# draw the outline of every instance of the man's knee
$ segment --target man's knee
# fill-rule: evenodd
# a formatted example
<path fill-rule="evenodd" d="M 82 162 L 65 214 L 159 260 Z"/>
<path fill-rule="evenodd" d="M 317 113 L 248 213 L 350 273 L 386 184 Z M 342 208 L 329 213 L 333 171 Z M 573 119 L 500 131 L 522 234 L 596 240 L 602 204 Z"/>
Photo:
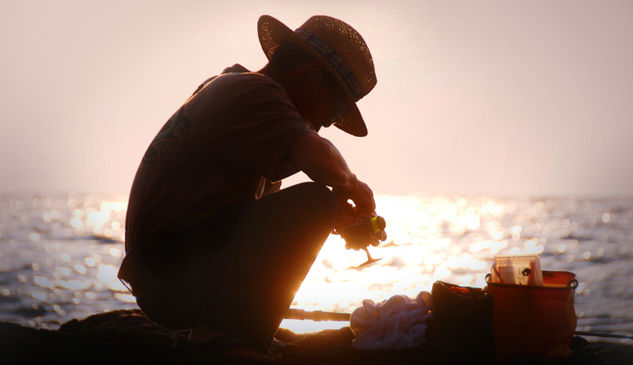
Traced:
<path fill-rule="evenodd" d="M 333 192 L 326 186 L 322 184 L 314 182 L 306 182 L 294 186 L 288 189 L 296 189 L 298 197 L 297 196 L 298 201 L 306 211 L 326 221 L 330 221 L 333 226 L 336 213 L 336 201 Z"/>

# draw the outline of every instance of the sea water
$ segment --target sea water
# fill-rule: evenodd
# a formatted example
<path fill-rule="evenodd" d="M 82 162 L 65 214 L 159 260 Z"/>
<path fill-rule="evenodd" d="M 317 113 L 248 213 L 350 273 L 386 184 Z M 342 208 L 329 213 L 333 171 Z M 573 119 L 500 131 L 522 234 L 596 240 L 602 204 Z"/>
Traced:
<path fill-rule="evenodd" d="M 369 266 L 357 267 L 366 260 L 365 252 L 345 250 L 343 239 L 333 234 L 329 237 L 294 300 L 293 307 L 308 310 L 351 312 L 365 299 L 384 300 L 395 294 L 417 295 L 422 290 L 430 291 L 434 281 L 441 280 L 461 285 L 482 287 L 495 255 L 539 255 L 544 270 L 562 270 L 575 272 L 579 283 L 575 293 L 575 309 L 579 318 L 577 330 L 633 335 L 633 198 L 606 198 L 598 199 L 559 197 L 505 198 L 478 196 L 412 196 L 377 195 L 377 212 L 387 220 L 388 239 L 380 247 L 370 248 L 373 257 L 383 259 Z M 124 195 L 51 194 L 0 195 L 0 319 L 40 328 L 57 328 L 62 322 L 109 310 L 138 308 L 134 298 L 115 276 L 124 253 L 124 222 L 128 200 Z M 346 323 L 285 320 L 281 326 L 300 332 L 342 326 Z"/>

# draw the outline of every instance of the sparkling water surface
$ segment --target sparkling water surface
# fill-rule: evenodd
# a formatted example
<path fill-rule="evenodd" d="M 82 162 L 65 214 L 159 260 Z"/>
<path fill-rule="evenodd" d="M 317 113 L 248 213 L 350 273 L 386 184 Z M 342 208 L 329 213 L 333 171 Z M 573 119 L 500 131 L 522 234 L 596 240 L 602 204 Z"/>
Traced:
<path fill-rule="evenodd" d="M 388 240 L 379 247 L 371 248 L 372 255 L 383 260 L 361 269 L 355 267 L 366 260 L 365 252 L 345 250 L 343 240 L 334 234 L 329 237 L 295 299 L 293 307 L 309 310 L 341 311 L 350 312 L 366 298 L 379 301 L 396 294 L 405 294 L 415 297 L 420 290 L 430 291 L 433 281 L 442 280 L 462 285 L 483 287 L 494 255 L 539 254 L 544 270 L 562 270 L 575 272 L 579 283 L 575 297 L 575 307 L 579 318 L 577 330 L 633 335 L 633 211 L 633 198 L 509 198 L 442 196 L 401 196 L 377 195 L 377 212 L 387 219 Z M 118 280 L 116 274 L 124 253 L 124 222 L 127 200 L 126 195 L 85 195 L 79 194 L 19 195 L 0 195 L 0 319 L 34 327 L 55 328 L 65 321 L 109 310 L 137 308 L 134 298 Z M 300 332 L 339 327 L 347 323 L 285 320 L 281 326 Z"/>

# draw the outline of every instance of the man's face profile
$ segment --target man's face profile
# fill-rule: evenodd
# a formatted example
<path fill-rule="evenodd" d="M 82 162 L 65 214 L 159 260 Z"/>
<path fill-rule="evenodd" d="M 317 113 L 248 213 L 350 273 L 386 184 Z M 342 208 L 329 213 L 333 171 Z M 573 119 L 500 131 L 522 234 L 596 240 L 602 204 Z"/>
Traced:
<path fill-rule="evenodd" d="M 299 95 L 295 96 L 296 106 L 303 116 L 313 124 L 317 131 L 320 126 L 327 127 L 341 118 L 348 112 L 347 99 L 345 93 L 340 84 L 330 72 L 323 66 L 319 63 L 314 62 L 311 66 L 304 69 L 299 82 L 301 85 Z"/>

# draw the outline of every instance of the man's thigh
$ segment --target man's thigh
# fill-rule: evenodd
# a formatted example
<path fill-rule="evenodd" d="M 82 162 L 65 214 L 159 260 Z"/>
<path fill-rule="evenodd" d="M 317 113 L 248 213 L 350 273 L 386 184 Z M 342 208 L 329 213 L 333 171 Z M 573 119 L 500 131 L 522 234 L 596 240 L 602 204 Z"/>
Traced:
<path fill-rule="evenodd" d="M 247 318 L 245 325 L 250 330 L 260 329 L 271 336 L 277 328 L 284 312 L 290 305 L 295 293 L 304 279 L 333 227 L 336 213 L 336 204 L 330 190 L 318 184 L 306 183 L 285 189 L 257 201 L 234 208 L 228 214 L 230 227 L 222 235 L 221 249 L 210 248 L 196 259 L 202 273 L 201 291 L 205 307 L 211 311 L 207 317 L 209 322 L 219 319 L 214 312 L 227 313 L 225 319 L 234 323 Z M 219 294 L 214 297 L 210 293 Z"/>
<path fill-rule="evenodd" d="M 153 320 L 177 328 L 201 322 L 222 330 L 258 331 L 272 335 L 317 256 L 335 221 L 336 205 L 331 191 L 322 185 L 307 183 L 287 188 L 257 201 L 231 207 L 199 229 L 178 235 L 180 250 L 177 261 L 168 257 L 172 249 L 156 253 L 160 260 L 166 260 L 164 269 L 154 267 L 138 289 L 145 290 L 138 303 Z M 167 267 L 169 262 L 174 263 L 172 267 Z"/>
<path fill-rule="evenodd" d="M 297 264 L 302 265 L 306 262 L 297 262 L 297 259 L 306 257 L 311 258 L 309 265 L 314 261 L 323 243 L 333 228 L 336 214 L 336 204 L 331 191 L 327 187 L 314 183 L 304 183 L 287 188 L 256 201 L 242 205 L 233 212 L 231 226 L 226 238 L 226 248 L 233 254 L 234 264 L 244 269 L 266 267 L 266 261 L 289 268 Z"/>

